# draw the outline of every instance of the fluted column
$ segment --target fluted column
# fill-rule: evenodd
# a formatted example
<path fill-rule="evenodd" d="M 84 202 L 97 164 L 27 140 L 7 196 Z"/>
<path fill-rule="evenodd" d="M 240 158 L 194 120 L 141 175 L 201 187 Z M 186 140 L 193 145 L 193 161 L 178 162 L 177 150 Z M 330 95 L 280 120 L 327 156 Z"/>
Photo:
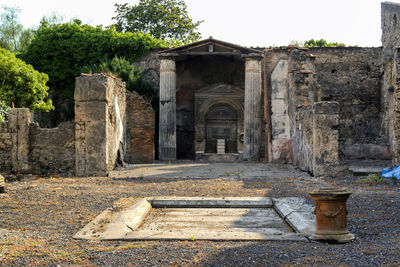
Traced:
<path fill-rule="evenodd" d="M 246 160 L 258 160 L 261 142 L 261 61 L 262 57 L 258 54 L 251 54 L 246 57 L 245 68 L 245 95 L 244 128 L 244 147 L 243 158 Z"/>
<path fill-rule="evenodd" d="M 176 160 L 176 65 L 173 57 L 162 57 L 160 63 L 160 97 L 159 136 L 159 160 Z"/>

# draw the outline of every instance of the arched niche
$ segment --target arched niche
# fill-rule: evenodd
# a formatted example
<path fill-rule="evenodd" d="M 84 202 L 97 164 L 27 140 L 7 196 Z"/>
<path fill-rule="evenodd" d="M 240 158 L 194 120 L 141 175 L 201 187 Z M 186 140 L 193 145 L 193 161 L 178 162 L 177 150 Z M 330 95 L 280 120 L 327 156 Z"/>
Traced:
<path fill-rule="evenodd" d="M 195 134 L 195 151 L 198 156 L 205 153 L 216 153 L 216 139 L 226 139 L 226 153 L 243 153 L 243 132 L 244 110 L 243 104 L 244 100 L 244 90 L 240 88 L 225 84 L 216 84 L 216 85 L 201 89 L 195 94 L 196 109 Z"/>

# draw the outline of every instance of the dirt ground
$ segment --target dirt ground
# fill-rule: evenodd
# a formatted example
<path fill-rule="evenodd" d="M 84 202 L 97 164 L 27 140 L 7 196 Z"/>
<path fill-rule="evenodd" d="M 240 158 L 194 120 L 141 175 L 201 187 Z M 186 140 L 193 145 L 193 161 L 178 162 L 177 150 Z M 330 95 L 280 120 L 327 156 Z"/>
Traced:
<path fill-rule="evenodd" d="M 292 266 L 300 265 L 325 266 L 400 266 L 400 185 L 391 180 L 379 181 L 359 177 L 327 178 L 314 178 L 294 171 L 280 174 L 285 176 L 264 175 L 248 178 L 236 175 L 226 170 L 222 176 L 210 179 L 201 178 L 173 177 L 166 178 L 147 176 L 145 172 L 136 178 L 131 178 L 127 172 L 121 171 L 106 177 L 75 178 L 58 176 L 46 177 L 27 175 L 6 184 L 7 194 L 0 194 L 0 266 L 40 265 L 61 266 L 212 266 Z M 74 240 L 72 236 L 101 212 L 109 207 L 120 208 L 125 199 L 155 196 L 206 196 L 213 197 L 236 196 L 301 196 L 313 203 L 307 193 L 318 187 L 332 185 L 349 188 L 353 193 L 348 202 L 348 229 L 357 237 L 353 242 L 346 244 L 328 244 L 317 242 L 284 242 L 280 241 L 258 242 L 168 241 L 108 242 Z M 279 173 L 273 165 L 267 165 L 271 172 Z"/>

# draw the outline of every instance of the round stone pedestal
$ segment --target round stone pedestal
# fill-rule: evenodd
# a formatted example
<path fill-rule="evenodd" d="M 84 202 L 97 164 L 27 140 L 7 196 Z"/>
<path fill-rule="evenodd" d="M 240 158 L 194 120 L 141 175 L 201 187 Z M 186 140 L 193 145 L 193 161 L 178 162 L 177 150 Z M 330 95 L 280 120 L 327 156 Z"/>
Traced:
<path fill-rule="evenodd" d="M 323 188 L 309 193 L 315 202 L 316 226 L 316 231 L 309 239 L 338 243 L 345 243 L 354 239 L 354 235 L 350 234 L 347 228 L 347 213 L 346 202 L 351 192 L 342 189 L 332 188 Z"/>

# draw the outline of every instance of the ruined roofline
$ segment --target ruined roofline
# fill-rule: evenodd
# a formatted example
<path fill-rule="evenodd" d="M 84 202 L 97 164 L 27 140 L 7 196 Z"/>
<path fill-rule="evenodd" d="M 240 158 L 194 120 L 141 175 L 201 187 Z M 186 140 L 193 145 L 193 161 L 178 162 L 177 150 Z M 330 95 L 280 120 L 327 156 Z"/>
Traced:
<path fill-rule="evenodd" d="M 392 6 L 393 5 L 399 8 L 400 8 L 400 3 L 388 1 L 383 1 L 385 2 L 381 2 L 381 7 L 386 6 L 390 6 L 388 5 Z"/>
<path fill-rule="evenodd" d="M 212 38 L 214 37 L 210 37 L 206 39 L 205 39 L 192 43 L 184 45 L 179 47 L 171 48 L 164 50 L 160 51 L 160 53 L 178 53 L 181 51 L 185 51 L 195 47 L 201 46 L 202 44 L 206 45 L 208 43 L 220 44 L 220 45 L 224 46 L 241 51 L 243 53 L 249 54 L 250 53 L 255 53 L 262 54 L 263 50 L 264 49 L 258 48 L 249 48 L 245 47 L 235 44 Z"/>
<path fill-rule="evenodd" d="M 294 49 L 298 49 L 306 51 L 313 50 L 354 50 L 371 49 L 369 50 L 378 49 L 378 50 L 382 49 L 382 46 L 376 47 L 365 47 L 351 46 L 345 47 L 347 46 L 329 47 L 310 47 L 292 46 L 281 46 L 279 47 L 266 48 L 264 51 L 265 52 L 276 51 L 290 51 Z"/>

